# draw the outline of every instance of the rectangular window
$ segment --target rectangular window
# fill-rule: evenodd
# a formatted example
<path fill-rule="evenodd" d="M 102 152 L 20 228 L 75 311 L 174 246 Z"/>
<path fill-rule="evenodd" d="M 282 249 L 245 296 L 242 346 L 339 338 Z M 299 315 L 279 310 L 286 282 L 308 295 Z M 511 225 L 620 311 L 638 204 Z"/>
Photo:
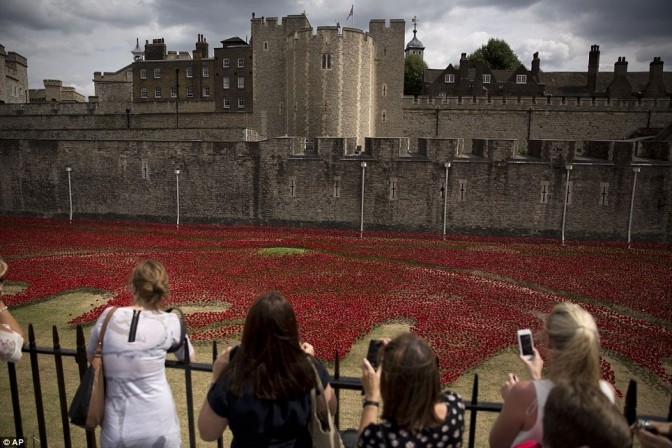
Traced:
<path fill-rule="evenodd" d="M 229 68 L 230 66 L 230 62 L 229 58 L 223 58 L 223 68 Z"/>
<path fill-rule="evenodd" d="M 398 183 L 396 178 L 391 178 L 389 182 L 389 193 L 388 197 L 390 200 L 394 200 L 398 198 Z"/>
<path fill-rule="evenodd" d="M 458 191 L 458 201 L 461 202 L 466 202 L 466 190 L 467 180 L 465 179 L 460 179 L 458 183 L 459 186 Z"/>
<path fill-rule="evenodd" d="M 193 93 L 193 87 L 187 87 L 187 95 L 186 93 L 187 98 L 193 98 L 194 94 Z"/>
<path fill-rule="evenodd" d="M 177 88 L 175 87 L 171 87 L 171 98 L 176 98 L 177 96 Z"/>
<path fill-rule="evenodd" d="M 229 109 L 230 107 L 230 100 L 228 99 L 224 99 L 223 102 L 223 108 L 225 109 Z"/>
<path fill-rule="evenodd" d="M 245 64 L 244 63 L 244 58 L 238 58 L 237 63 L 238 68 L 243 68 Z"/>
<path fill-rule="evenodd" d="M 142 88 L 140 92 L 140 97 L 143 98 L 147 98 L 148 95 L 147 88 Z"/>
<path fill-rule="evenodd" d="M 527 82 L 527 75 L 517 75 L 516 78 L 516 83 L 519 84 L 526 84 Z"/>
<path fill-rule="evenodd" d="M 203 78 L 208 78 L 209 76 L 209 67 L 203 67 L 202 70 L 202 74 Z"/>
<path fill-rule="evenodd" d="M 334 178 L 333 189 L 333 197 L 336 198 L 340 198 L 340 194 L 341 178 L 342 177 L 338 176 Z"/>
<path fill-rule="evenodd" d="M 237 84 L 238 88 L 243 89 L 245 86 L 245 78 L 243 77 L 238 77 L 237 80 Z"/>
<path fill-rule="evenodd" d="M 290 197 L 296 197 L 297 182 L 296 177 L 297 176 L 290 176 L 289 181 L 289 191 Z"/>
<path fill-rule="evenodd" d="M 223 77 L 223 88 L 225 89 L 229 89 L 230 87 L 230 79 L 228 76 L 224 76 L 226 77 Z"/>
<path fill-rule="evenodd" d="M 331 69 L 332 65 L 331 54 L 327 53 L 323 53 L 325 54 L 322 54 L 322 69 Z"/>
<path fill-rule="evenodd" d="M 189 78 L 193 78 L 193 68 L 191 67 L 187 67 L 186 70 L 186 77 Z"/>
<path fill-rule="evenodd" d="M 488 84 L 491 83 L 491 74 L 483 74 L 483 82 L 484 84 Z"/>
<path fill-rule="evenodd" d="M 444 81 L 446 83 L 455 83 L 455 75 L 453 74 L 445 74 Z"/>
<path fill-rule="evenodd" d="M 161 78 L 161 69 L 159 68 L 155 68 L 154 71 L 154 78 L 157 79 Z"/>
<path fill-rule="evenodd" d="M 161 98 L 161 88 L 159 87 L 155 87 L 155 95 L 154 93 L 155 98 Z"/>
<path fill-rule="evenodd" d="M 210 88 L 208 86 L 204 86 L 206 87 L 203 87 L 202 94 L 203 97 L 209 97 L 210 95 Z"/>
<path fill-rule="evenodd" d="M 604 206 L 608 205 L 608 203 L 609 183 L 604 182 L 600 182 L 600 192 L 599 205 Z"/>
<path fill-rule="evenodd" d="M 145 69 L 141 69 L 140 72 L 140 79 L 146 79 L 147 77 L 147 70 Z"/>
<path fill-rule="evenodd" d="M 245 106 L 245 99 L 243 97 L 239 97 L 238 100 L 238 108 L 244 108 Z"/>
<path fill-rule="evenodd" d="M 543 181 L 541 182 L 540 203 L 543 204 L 547 204 L 549 201 L 549 182 L 547 181 Z"/>
<path fill-rule="evenodd" d="M 148 162 L 143 160 L 142 162 L 141 160 L 141 173 L 142 179 L 149 179 L 149 173 Z"/>

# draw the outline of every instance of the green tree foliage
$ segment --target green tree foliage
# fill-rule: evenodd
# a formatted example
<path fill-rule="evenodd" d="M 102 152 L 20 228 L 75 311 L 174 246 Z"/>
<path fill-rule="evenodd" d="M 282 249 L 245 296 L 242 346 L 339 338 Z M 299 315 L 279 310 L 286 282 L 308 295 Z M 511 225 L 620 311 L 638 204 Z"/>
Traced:
<path fill-rule="evenodd" d="M 426 63 L 420 55 L 412 54 L 405 57 L 404 78 L 404 95 L 418 95 L 422 94 L 424 81 L 424 72 L 428 67 Z"/>
<path fill-rule="evenodd" d="M 482 60 L 489 69 L 507 69 L 512 70 L 517 68 L 522 64 L 518 57 L 513 51 L 507 42 L 502 39 L 490 38 L 487 43 L 482 46 L 473 53 L 467 56 L 469 67 L 474 69 L 477 61 Z"/>

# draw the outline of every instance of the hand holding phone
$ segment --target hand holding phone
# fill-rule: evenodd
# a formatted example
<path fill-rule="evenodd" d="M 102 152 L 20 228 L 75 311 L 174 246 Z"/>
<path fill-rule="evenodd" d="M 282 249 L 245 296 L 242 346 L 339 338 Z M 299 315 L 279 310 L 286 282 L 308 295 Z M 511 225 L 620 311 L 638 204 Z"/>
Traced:
<path fill-rule="evenodd" d="M 380 349 L 384 344 L 383 340 L 371 340 L 369 346 L 366 358 L 375 370 L 378 366 L 378 353 Z"/>
<path fill-rule="evenodd" d="M 520 355 L 526 359 L 530 360 L 534 358 L 533 340 L 531 330 L 529 329 L 522 329 L 517 331 L 517 335 L 519 346 Z"/>

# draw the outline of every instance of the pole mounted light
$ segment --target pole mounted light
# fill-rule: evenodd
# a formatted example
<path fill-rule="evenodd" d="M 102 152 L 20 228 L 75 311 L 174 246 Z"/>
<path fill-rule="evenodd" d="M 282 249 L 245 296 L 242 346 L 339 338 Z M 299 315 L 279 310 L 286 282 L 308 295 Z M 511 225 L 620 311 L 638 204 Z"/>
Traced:
<path fill-rule="evenodd" d="M 364 237 L 363 236 L 363 230 L 364 226 L 363 221 L 364 207 L 365 175 L 365 171 L 367 166 L 367 162 L 361 162 L 360 167 L 361 165 L 362 171 L 361 194 L 361 200 L 360 223 L 360 238 Z"/>
<path fill-rule="evenodd" d="M 176 177 L 176 199 L 177 215 L 177 219 L 176 224 L 179 228 L 180 220 L 180 199 L 179 184 L 179 180 L 180 170 L 181 169 L 177 168 L 174 170 Z"/>
<path fill-rule="evenodd" d="M 642 171 L 640 167 L 633 167 L 632 169 L 634 174 L 633 181 L 631 196 L 630 210 L 629 214 L 628 231 L 627 236 L 628 248 L 630 248 L 631 240 L 631 233 L 632 223 L 634 208 L 635 192 L 638 172 Z"/>
<path fill-rule="evenodd" d="M 71 173 L 72 169 L 70 166 L 66 166 L 65 170 L 66 170 L 68 178 L 68 182 L 69 202 L 69 222 L 72 223 L 73 215 L 73 205 L 72 196 L 71 177 Z"/>
<path fill-rule="evenodd" d="M 561 244 L 564 245 L 565 241 L 565 232 L 566 216 L 568 199 L 569 193 L 569 189 L 570 173 L 574 166 L 570 163 L 567 163 L 565 167 L 566 171 L 566 182 L 564 199 L 563 214 L 562 221 L 561 240 Z"/>
<path fill-rule="evenodd" d="M 449 173 L 449 169 L 451 166 L 451 162 L 444 162 L 445 172 L 444 193 L 443 195 L 444 199 L 443 212 L 443 238 L 445 239 L 446 232 L 447 218 L 447 201 L 448 191 Z"/>

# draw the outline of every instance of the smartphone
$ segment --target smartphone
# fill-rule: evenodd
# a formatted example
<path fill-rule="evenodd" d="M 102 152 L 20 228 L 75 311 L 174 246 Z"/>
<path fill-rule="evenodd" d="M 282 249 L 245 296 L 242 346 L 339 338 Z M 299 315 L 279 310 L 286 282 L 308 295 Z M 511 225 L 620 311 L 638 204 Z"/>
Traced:
<path fill-rule="evenodd" d="M 530 329 L 522 329 L 517 331 L 517 335 L 519 346 L 520 354 L 526 359 L 531 360 L 534 356 L 533 345 L 533 341 L 532 334 Z"/>
<path fill-rule="evenodd" d="M 383 345 L 383 340 L 371 340 L 368 349 L 367 356 L 365 356 L 374 369 L 378 367 L 378 353 L 380 349 Z"/>

